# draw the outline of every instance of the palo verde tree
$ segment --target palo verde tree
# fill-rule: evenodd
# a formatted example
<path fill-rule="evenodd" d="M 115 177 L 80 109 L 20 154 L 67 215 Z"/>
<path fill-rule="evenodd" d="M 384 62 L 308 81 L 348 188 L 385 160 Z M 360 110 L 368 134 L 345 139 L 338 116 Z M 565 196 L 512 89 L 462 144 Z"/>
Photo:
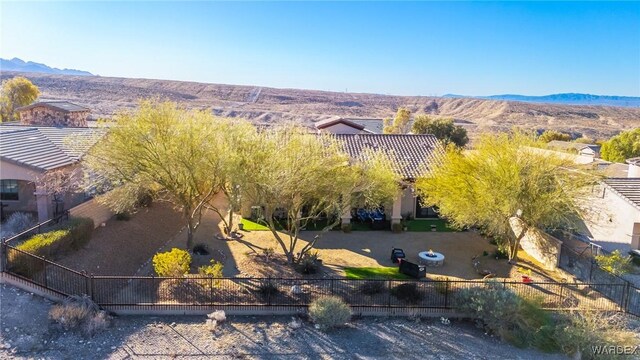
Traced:
<path fill-rule="evenodd" d="M 602 144 L 601 153 L 602 158 L 608 161 L 615 162 L 623 162 L 628 159 L 640 156 L 640 128 L 636 128 L 631 130 L 620 133 Z"/>
<path fill-rule="evenodd" d="M 539 135 L 538 140 L 543 143 L 547 143 L 551 141 L 557 140 L 558 141 L 571 141 L 572 137 L 571 135 L 566 133 L 560 132 L 553 130 L 546 130 L 541 134 Z"/>
<path fill-rule="evenodd" d="M 571 223 L 588 193 L 588 188 L 596 179 L 595 175 L 583 172 L 572 162 L 551 153 L 544 153 L 531 148 L 535 145 L 532 135 L 516 132 L 496 134 L 482 134 L 473 151 L 463 152 L 450 147 L 428 176 L 418 180 L 417 189 L 426 204 L 438 206 L 440 213 L 459 227 L 478 226 L 499 239 L 505 239 L 510 261 L 516 259 L 520 241 L 529 229 L 541 229 Z M 519 230 L 515 235 L 510 222 L 519 217 Z"/>
<path fill-rule="evenodd" d="M 384 124 L 383 131 L 386 134 L 405 134 L 409 132 L 411 128 L 410 123 L 411 110 L 404 108 L 399 108 L 394 118 L 385 118 L 383 121 Z"/>
<path fill-rule="evenodd" d="M 39 89 L 27 78 L 19 76 L 2 81 L 2 84 L 0 96 L 0 122 L 11 121 L 16 119 L 15 112 L 16 108 L 28 105 L 35 101 L 39 95 Z"/>
<path fill-rule="evenodd" d="M 136 111 L 119 113 L 115 118 L 115 124 L 104 138 L 92 149 L 85 163 L 89 173 L 103 189 L 113 189 L 98 199 L 110 207 L 122 209 L 133 206 L 139 194 L 149 192 L 153 193 L 157 198 L 171 202 L 181 211 L 187 228 L 187 245 L 190 249 L 193 244 L 193 236 L 200 223 L 204 211 L 212 206 L 212 198 L 221 191 L 225 178 L 222 173 L 223 166 L 220 157 L 226 156 L 219 149 L 220 128 L 216 128 L 216 119 L 207 111 L 186 110 L 171 102 L 142 101 Z"/>
<path fill-rule="evenodd" d="M 415 117 L 412 127 L 412 133 L 417 134 L 432 134 L 441 141 L 445 148 L 450 144 L 453 144 L 458 147 L 463 147 L 468 143 L 469 139 L 465 128 L 454 124 L 454 120 L 450 118 L 442 118 L 432 119 L 430 116 L 422 114 Z"/>
<path fill-rule="evenodd" d="M 298 246 L 300 230 L 310 222 L 324 215 L 329 219 L 322 232 L 327 231 L 339 224 L 341 214 L 349 210 L 357 202 L 375 206 L 391 201 L 398 191 L 399 180 L 388 158 L 382 153 L 368 152 L 360 159 L 350 159 L 331 135 L 317 135 L 293 126 L 280 127 L 259 132 L 251 153 L 251 161 L 245 162 L 246 179 L 242 191 L 243 201 L 263 207 L 264 213 L 261 222 L 269 228 L 285 254 L 290 264 L 297 263 L 315 245 L 319 236 L 308 242 L 303 246 Z M 273 216 L 278 208 L 285 212 L 284 219 L 278 219 Z"/>

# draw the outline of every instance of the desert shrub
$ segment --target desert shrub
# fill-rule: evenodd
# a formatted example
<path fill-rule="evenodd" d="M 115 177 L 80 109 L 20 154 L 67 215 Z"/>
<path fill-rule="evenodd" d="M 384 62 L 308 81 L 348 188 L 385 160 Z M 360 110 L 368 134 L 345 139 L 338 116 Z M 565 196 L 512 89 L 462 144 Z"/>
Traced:
<path fill-rule="evenodd" d="M 269 261 L 273 255 L 274 255 L 275 251 L 273 247 L 270 247 L 262 249 L 263 255 L 266 261 Z"/>
<path fill-rule="evenodd" d="M 169 277 L 179 277 L 183 276 L 189 272 L 191 260 L 191 256 L 187 251 L 176 248 L 174 248 L 170 251 L 156 254 L 152 260 L 155 272 L 158 276 Z"/>
<path fill-rule="evenodd" d="M 223 271 L 224 265 L 220 262 L 218 262 L 213 259 L 211 259 L 209 265 L 202 266 L 198 268 L 198 272 L 200 275 L 213 277 L 216 278 L 222 278 L 223 276 Z"/>
<path fill-rule="evenodd" d="M 2 225 L 0 232 L 0 238 L 6 238 L 20 233 L 25 230 L 26 230 L 36 224 L 31 214 L 27 213 L 20 212 L 12 213 Z"/>
<path fill-rule="evenodd" d="M 341 326 L 348 322 L 351 316 L 351 310 L 348 304 L 345 303 L 341 298 L 333 296 L 326 297 L 322 297 L 315 300 L 309 305 L 309 315 L 312 321 L 318 325 L 323 329 L 327 330 L 333 328 Z"/>
<path fill-rule="evenodd" d="M 418 291 L 416 283 L 405 283 L 398 285 L 391 289 L 391 294 L 395 296 L 398 299 L 407 303 L 411 304 L 415 304 L 419 302 L 423 299 L 423 295 Z"/>
<path fill-rule="evenodd" d="M 499 245 L 497 249 L 494 251 L 492 256 L 497 259 L 507 259 L 508 257 L 508 252 L 507 248 Z"/>
<path fill-rule="evenodd" d="M 545 351 L 556 351 L 558 347 L 553 335 L 555 330 L 553 320 L 549 314 L 542 309 L 540 300 L 535 298 L 525 299 L 520 297 L 509 289 L 504 289 L 500 283 L 494 282 L 489 282 L 482 286 L 459 290 L 455 298 L 455 307 L 460 311 L 470 315 L 475 319 L 478 326 L 486 332 L 494 334 L 516 346 L 521 347 L 533 346 Z"/>
<path fill-rule="evenodd" d="M 622 253 L 618 250 L 614 250 L 611 254 L 607 255 L 597 255 L 595 259 L 599 266 L 606 271 L 615 275 L 624 275 L 632 270 L 631 263 L 631 257 L 622 255 Z"/>
<path fill-rule="evenodd" d="M 210 253 L 207 245 L 203 243 L 197 243 L 193 248 L 193 253 L 196 255 L 207 255 Z"/>
<path fill-rule="evenodd" d="M 126 212 L 122 211 L 124 212 L 119 212 L 115 215 L 115 219 L 119 221 L 126 221 L 130 220 L 131 216 L 128 212 Z"/>
<path fill-rule="evenodd" d="M 624 358 L 619 355 L 613 354 L 601 354 L 597 356 L 594 354 L 593 346 L 611 346 L 633 348 L 637 345 L 639 340 L 638 333 L 629 329 L 625 315 L 621 313 L 613 313 L 609 314 L 600 312 L 569 312 L 560 317 L 559 321 L 554 335 L 558 343 L 560 348 L 565 354 L 583 359 L 606 358 L 615 359 Z"/>
<path fill-rule="evenodd" d="M 359 285 L 358 289 L 360 293 L 367 295 L 373 295 L 383 293 L 387 290 L 387 281 L 382 281 L 371 280 L 363 282 Z"/>
<path fill-rule="evenodd" d="M 317 252 L 312 254 L 307 252 L 302 258 L 298 264 L 297 267 L 298 272 L 305 274 L 315 274 L 319 268 L 320 265 L 318 260 L 318 256 Z"/>
<path fill-rule="evenodd" d="M 402 224 L 398 223 L 394 223 L 393 225 L 392 223 L 391 229 L 393 233 L 401 233 L 403 229 L 403 228 Z"/>
<path fill-rule="evenodd" d="M 266 280 L 262 280 L 258 286 L 257 292 L 264 298 L 267 298 L 275 295 L 279 293 L 279 289 L 275 283 L 272 280 L 268 279 Z"/>
<path fill-rule="evenodd" d="M 85 218 L 79 217 L 77 218 L 71 218 L 63 227 L 69 230 L 71 239 L 70 244 L 71 248 L 75 249 L 79 249 L 85 245 L 90 241 L 94 228 L 94 221 L 89 218 Z"/>
<path fill-rule="evenodd" d="M 49 312 L 49 318 L 60 327 L 67 331 L 71 330 L 75 331 L 79 331 L 85 336 L 90 337 L 109 326 L 110 318 L 106 312 L 100 310 L 98 306 L 87 296 L 73 296 L 66 299 L 60 304 L 52 306 Z"/>
<path fill-rule="evenodd" d="M 69 230 L 55 230 L 35 235 L 16 247 L 17 249 L 36 255 L 49 258 L 63 248 L 70 245 L 71 242 Z"/>

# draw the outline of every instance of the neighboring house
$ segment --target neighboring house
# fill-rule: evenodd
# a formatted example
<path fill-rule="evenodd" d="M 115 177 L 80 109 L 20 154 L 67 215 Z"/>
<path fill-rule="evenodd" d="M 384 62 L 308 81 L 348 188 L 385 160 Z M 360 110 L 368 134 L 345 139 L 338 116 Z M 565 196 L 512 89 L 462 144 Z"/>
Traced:
<path fill-rule="evenodd" d="M 16 111 L 19 114 L 21 123 L 27 125 L 56 126 L 79 127 L 87 127 L 87 121 L 91 111 L 89 109 L 67 101 L 40 101 L 27 106 L 17 108 Z"/>
<path fill-rule="evenodd" d="M 593 196 L 587 205 L 587 210 L 583 215 L 584 226 L 578 231 L 589 237 L 590 241 L 600 246 L 607 251 L 618 249 L 625 251 L 640 249 L 640 159 L 629 159 L 628 178 L 606 178 L 597 186 L 593 190 Z"/>
<path fill-rule="evenodd" d="M 581 157 L 592 160 L 600 157 L 600 146 L 593 144 L 586 144 L 574 142 L 562 141 L 555 140 L 547 143 L 547 148 L 554 150 L 576 154 Z"/>
<path fill-rule="evenodd" d="M 372 133 L 372 131 L 366 130 L 365 126 L 350 119 L 338 117 L 328 119 L 319 121 L 314 124 L 314 125 L 318 132 L 330 133 L 335 134 L 353 134 L 368 133 Z"/>
<path fill-rule="evenodd" d="M 39 221 L 44 221 L 52 217 L 55 208 L 50 195 L 43 191 L 41 187 L 36 186 L 38 178 L 42 176 L 49 171 L 64 169 L 70 171 L 79 167 L 79 163 L 88 150 L 104 135 L 104 130 L 96 128 L 58 127 L 11 125 L 1 124 L 0 129 L 0 199 L 3 216 L 15 212 L 28 212 L 37 213 Z M 63 204 L 67 209 L 85 200 L 85 194 L 65 194 Z"/>
<path fill-rule="evenodd" d="M 423 207 L 420 200 L 415 191 L 414 183 L 416 179 L 426 174 L 430 165 L 435 159 L 438 154 L 444 151 L 437 138 L 433 135 L 393 134 L 335 134 L 336 139 L 343 145 L 345 152 L 355 159 L 359 158 L 369 149 L 381 151 L 387 154 L 390 158 L 395 170 L 402 178 L 402 184 L 399 189 L 399 193 L 393 204 L 386 204 L 385 211 L 392 224 L 399 223 L 404 216 L 410 216 L 416 218 L 438 218 L 437 212 L 432 207 Z M 344 213 L 342 217 L 342 224 L 350 223 L 351 213 Z"/>

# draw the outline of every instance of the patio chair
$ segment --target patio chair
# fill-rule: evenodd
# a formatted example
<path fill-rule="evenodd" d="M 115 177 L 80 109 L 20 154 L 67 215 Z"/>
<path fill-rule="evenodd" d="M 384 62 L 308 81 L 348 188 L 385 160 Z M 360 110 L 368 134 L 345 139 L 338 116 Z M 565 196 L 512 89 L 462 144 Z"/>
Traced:
<path fill-rule="evenodd" d="M 407 257 L 406 256 L 403 250 L 399 248 L 392 248 L 391 259 L 392 262 L 395 263 L 400 263 L 400 261 L 405 259 Z"/>

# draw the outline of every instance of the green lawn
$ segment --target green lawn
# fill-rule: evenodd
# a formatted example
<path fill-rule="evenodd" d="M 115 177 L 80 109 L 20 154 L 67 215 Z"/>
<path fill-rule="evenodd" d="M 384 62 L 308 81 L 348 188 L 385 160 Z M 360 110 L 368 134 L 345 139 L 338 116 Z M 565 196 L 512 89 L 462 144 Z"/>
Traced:
<path fill-rule="evenodd" d="M 251 231 L 269 231 L 268 227 L 265 226 L 261 224 L 255 222 L 249 219 L 243 219 L 245 218 L 241 219 L 241 223 L 243 224 L 244 230 Z"/>
<path fill-rule="evenodd" d="M 250 219 L 244 219 L 244 218 L 240 220 L 244 227 L 244 230 L 251 231 L 269 231 L 268 227 L 259 223 L 255 222 Z M 320 220 L 316 221 L 309 221 L 306 226 L 305 230 L 312 231 L 318 231 L 322 230 L 326 226 L 327 222 L 326 220 Z M 369 224 L 356 222 L 351 222 L 352 231 L 368 231 L 372 230 Z M 340 225 L 338 225 L 332 230 L 340 230 Z"/>
<path fill-rule="evenodd" d="M 346 267 L 344 269 L 346 278 L 353 279 L 410 279 L 412 278 L 404 274 L 400 273 L 398 267 Z"/>
<path fill-rule="evenodd" d="M 449 227 L 446 221 L 442 219 L 431 219 L 429 220 L 410 220 L 407 224 L 408 231 L 415 232 L 422 232 L 431 231 L 431 225 L 436 225 L 436 231 L 441 232 L 453 232 L 458 230 Z"/>

